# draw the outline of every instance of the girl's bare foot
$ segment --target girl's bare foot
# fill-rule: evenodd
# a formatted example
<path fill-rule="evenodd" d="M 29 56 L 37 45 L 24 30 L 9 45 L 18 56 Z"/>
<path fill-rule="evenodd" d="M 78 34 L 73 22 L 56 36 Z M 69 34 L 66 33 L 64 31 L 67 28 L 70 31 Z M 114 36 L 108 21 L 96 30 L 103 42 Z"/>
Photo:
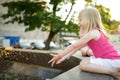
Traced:
<path fill-rule="evenodd" d="M 120 68 L 115 68 L 111 74 L 115 79 L 116 80 L 120 80 Z"/>

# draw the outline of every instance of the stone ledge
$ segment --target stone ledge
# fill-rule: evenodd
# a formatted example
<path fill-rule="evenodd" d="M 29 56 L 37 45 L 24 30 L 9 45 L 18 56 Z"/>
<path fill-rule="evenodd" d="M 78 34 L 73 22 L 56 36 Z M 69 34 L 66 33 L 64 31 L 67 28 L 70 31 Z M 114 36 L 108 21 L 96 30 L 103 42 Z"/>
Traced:
<path fill-rule="evenodd" d="M 77 66 L 68 71 L 64 73 L 63 73 L 60 75 L 52 79 L 53 80 L 114 80 L 111 76 L 107 75 L 100 74 L 96 74 L 87 72 L 84 72 L 80 70 L 79 66 Z"/>

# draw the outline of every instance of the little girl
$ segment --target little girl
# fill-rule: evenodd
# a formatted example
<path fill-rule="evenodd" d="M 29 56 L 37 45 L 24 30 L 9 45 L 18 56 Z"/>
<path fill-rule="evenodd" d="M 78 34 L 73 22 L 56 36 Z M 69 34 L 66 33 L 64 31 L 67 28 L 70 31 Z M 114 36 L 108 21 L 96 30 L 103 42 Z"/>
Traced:
<path fill-rule="evenodd" d="M 101 17 L 99 11 L 95 8 L 84 8 L 79 14 L 79 21 L 80 29 L 81 27 L 84 34 L 76 43 L 70 45 L 56 55 L 54 54 L 52 54 L 53 58 L 47 63 L 51 63 L 51 66 L 55 65 L 53 64 L 58 64 L 65 60 L 68 57 L 72 55 L 78 50 L 82 48 L 87 45 L 88 45 L 91 50 L 92 50 L 94 57 L 92 56 L 88 58 L 82 59 L 80 63 L 80 68 L 81 70 L 95 73 L 106 74 L 113 76 L 116 80 L 120 80 L 120 56 L 114 46 L 109 42 L 109 38 L 103 27 L 102 20 L 101 22 Z"/>

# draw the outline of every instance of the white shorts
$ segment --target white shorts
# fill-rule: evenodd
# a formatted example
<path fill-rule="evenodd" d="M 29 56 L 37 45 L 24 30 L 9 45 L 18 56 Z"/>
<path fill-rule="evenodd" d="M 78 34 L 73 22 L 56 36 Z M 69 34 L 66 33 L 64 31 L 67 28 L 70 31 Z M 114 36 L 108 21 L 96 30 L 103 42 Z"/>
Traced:
<path fill-rule="evenodd" d="M 103 66 L 110 68 L 120 67 L 120 59 L 114 60 L 108 59 L 96 58 L 93 56 L 91 56 L 90 59 L 90 63 L 92 63 Z"/>

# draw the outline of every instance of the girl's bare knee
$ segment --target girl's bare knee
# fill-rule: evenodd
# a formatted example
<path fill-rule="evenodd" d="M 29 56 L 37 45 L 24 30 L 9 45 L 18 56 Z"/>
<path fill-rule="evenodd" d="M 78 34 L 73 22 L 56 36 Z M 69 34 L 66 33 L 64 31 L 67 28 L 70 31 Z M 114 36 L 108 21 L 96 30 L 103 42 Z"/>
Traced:
<path fill-rule="evenodd" d="M 81 52 L 82 56 L 86 56 L 87 54 L 85 50 L 84 49 L 82 50 L 81 48 Z"/>
<path fill-rule="evenodd" d="M 79 65 L 81 70 L 88 64 L 90 63 L 90 62 L 89 58 L 88 58 L 81 60 Z"/>

